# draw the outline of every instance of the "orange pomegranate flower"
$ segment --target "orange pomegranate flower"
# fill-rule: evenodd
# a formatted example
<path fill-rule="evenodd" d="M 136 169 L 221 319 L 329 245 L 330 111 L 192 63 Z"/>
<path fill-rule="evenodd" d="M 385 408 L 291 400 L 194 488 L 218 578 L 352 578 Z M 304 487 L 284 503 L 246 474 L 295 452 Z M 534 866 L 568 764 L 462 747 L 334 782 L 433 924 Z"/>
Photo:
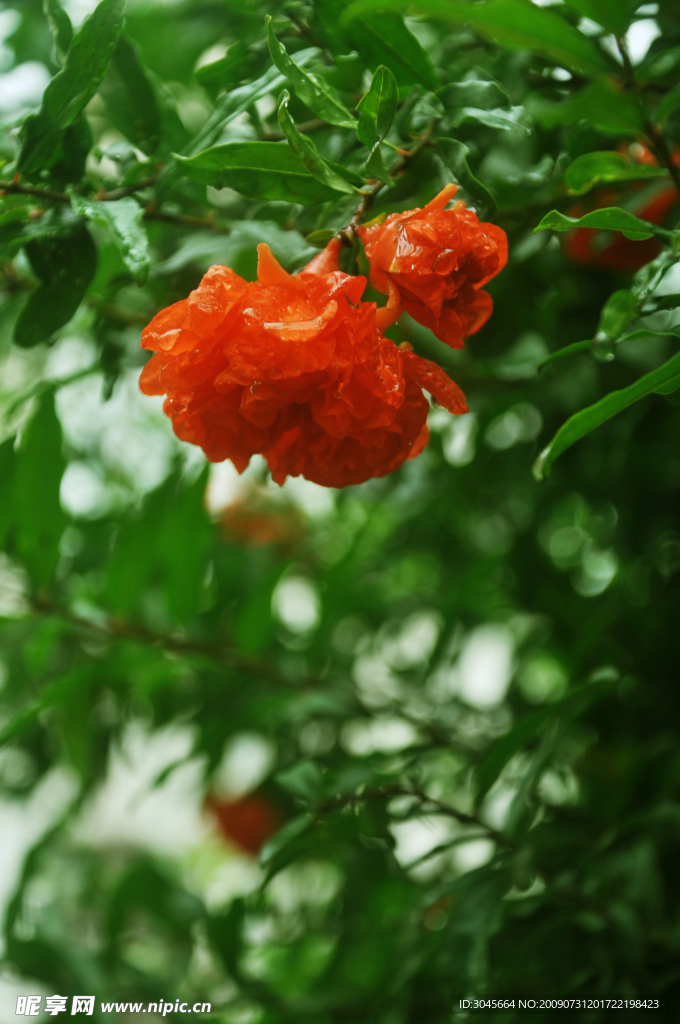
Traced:
<path fill-rule="evenodd" d="M 358 231 L 371 266 L 370 279 L 375 288 L 389 296 L 387 309 L 382 311 L 384 329 L 397 318 L 403 308 L 419 323 L 431 329 L 438 338 L 454 348 L 462 347 L 465 338 L 477 332 L 490 317 L 493 307 L 491 296 L 481 288 L 507 264 L 507 236 L 501 228 L 493 224 L 480 222 L 474 212 L 467 209 L 464 202 L 458 200 L 451 209 L 444 209 L 459 189 L 455 184 L 449 184 L 424 208 L 388 216 L 384 223 L 360 227 Z"/>
<path fill-rule="evenodd" d="M 388 474 L 424 449 L 429 437 L 426 421 L 429 406 L 422 390 L 423 386 L 454 414 L 468 411 L 462 392 L 441 368 L 383 337 L 376 323 L 376 303 L 360 302 L 367 280 L 340 272 L 338 261 L 340 243 L 336 238 L 298 276 L 286 273 L 264 243 L 258 247 L 258 281 L 247 283 L 227 267 L 213 266 L 190 297 L 162 310 L 142 332 L 142 346 L 156 352 L 141 373 L 140 388 L 147 395 L 166 395 L 164 409 L 178 438 L 200 446 L 210 461 L 230 460 L 241 473 L 256 452 L 265 456 L 274 480 L 281 485 L 287 476 L 301 475 L 324 486 L 341 487 Z"/>

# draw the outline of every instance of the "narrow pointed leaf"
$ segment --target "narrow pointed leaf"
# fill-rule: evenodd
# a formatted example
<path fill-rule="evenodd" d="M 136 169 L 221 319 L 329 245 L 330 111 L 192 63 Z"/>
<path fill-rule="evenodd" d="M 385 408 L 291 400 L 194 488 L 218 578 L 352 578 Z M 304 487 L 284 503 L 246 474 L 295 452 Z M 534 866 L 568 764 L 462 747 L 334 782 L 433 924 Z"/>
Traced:
<path fill-rule="evenodd" d="M 592 41 L 571 25 L 555 11 L 534 5 L 526 0 L 490 0 L 484 3 L 471 4 L 460 0 L 418 0 L 414 3 L 407 0 L 380 0 L 384 10 L 409 8 L 415 12 L 447 20 L 467 22 L 501 45 L 529 50 L 587 75 L 600 76 L 609 69 L 608 60 Z M 349 6 L 345 18 L 348 22 L 355 17 L 364 15 L 375 8 L 374 0 L 359 0 Z"/>
<path fill-rule="evenodd" d="M 666 239 L 670 234 L 655 225 L 641 219 L 629 212 L 619 207 L 610 207 L 592 211 L 579 218 L 570 217 L 554 210 L 545 215 L 534 232 L 542 230 L 566 231 L 575 228 L 589 228 L 613 231 L 620 230 L 629 238 L 637 240 L 649 238 L 655 236 Z"/>
<path fill-rule="evenodd" d="M 59 0 L 43 0 L 43 10 L 47 19 L 54 37 L 57 59 L 63 64 L 71 44 L 73 36 L 73 29 L 69 16 L 62 6 Z"/>
<path fill-rule="evenodd" d="M 59 501 L 60 482 L 64 469 L 61 426 L 55 410 L 54 395 L 50 392 L 43 396 L 34 415 L 23 433 L 16 457 L 16 471 L 14 491 L 14 511 L 17 549 L 36 588 L 44 586 L 51 580 L 57 563 L 60 538 L 66 522 Z"/>
<path fill-rule="evenodd" d="M 151 261 L 146 231 L 143 224 L 143 211 L 139 204 L 131 197 L 125 197 L 120 200 L 105 202 L 82 198 L 74 194 L 71 200 L 74 211 L 92 221 L 109 229 L 125 263 L 137 284 L 143 284 L 147 277 Z"/>
<path fill-rule="evenodd" d="M 327 85 L 321 77 L 313 74 L 297 64 L 277 38 L 272 27 L 272 19 L 268 15 L 266 22 L 269 49 L 273 62 L 279 70 L 289 81 L 298 97 L 321 119 L 335 126 L 354 128 L 357 123 L 334 89 Z"/>
<path fill-rule="evenodd" d="M 540 480 L 549 475 L 552 464 L 566 449 L 621 411 L 648 395 L 667 387 L 680 375 L 680 352 L 662 366 L 644 376 L 629 387 L 612 392 L 598 402 L 574 415 L 560 428 L 548 446 L 541 452 L 534 466 L 534 476 Z"/>
<path fill-rule="evenodd" d="M 219 189 L 229 187 L 252 199 L 279 200 L 309 205 L 326 201 L 337 195 L 336 191 L 322 183 L 312 176 L 286 143 L 253 142 L 228 143 L 212 147 L 190 158 L 175 155 L 182 172 L 189 177 Z"/>
<path fill-rule="evenodd" d="M 120 34 L 125 0 L 102 0 L 94 12 L 85 20 L 73 39 L 63 69 L 52 78 L 44 93 L 40 110 L 26 118 L 22 128 L 23 143 L 16 168 L 24 174 L 39 171 L 52 154 L 65 130 L 75 123 L 98 88 L 105 74 Z"/>
<path fill-rule="evenodd" d="M 30 347 L 48 340 L 52 334 L 67 323 L 75 313 L 94 275 L 97 255 L 93 240 L 81 220 L 67 235 L 62 237 L 39 237 L 25 244 L 25 250 L 34 271 L 40 283 L 29 295 L 14 326 L 14 341 L 19 346 Z"/>
<path fill-rule="evenodd" d="M 632 164 L 621 154 L 614 151 L 608 152 L 589 152 L 576 158 L 566 169 L 564 178 L 571 194 L 585 194 L 595 186 L 603 182 L 642 180 L 669 177 L 667 169 L 645 164 Z"/>
<path fill-rule="evenodd" d="M 299 132 L 292 119 L 288 110 L 289 94 L 284 90 L 281 96 L 278 109 L 278 120 L 294 155 L 305 167 L 311 175 L 328 188 L 337 192 L 356 193 L 358 190 L 335 171 L 320 157 L 313 142 L 308 138 Z"/>
<path fill-rule="evenodd" d="M 469 149 L 464 143 L 450 138 L 440 137 L 437 141 L 436 151 L 452 173 L 454 181 L 462 186 L 476 204 L 481 205 L 486 210 L 493 212 L 496 208 L 495 198 L 488 188 L 476 178 L 470 169 L 467 160 Z"/>
<path fill-rule="evenodd" d="M 359 118 L 357 132 L 360 141 L 372 148 L 384 139 L 391 128 L 398 102 L 398 88 L 396 80 L 390 69 L 381 64 L 374 74 L 369 90 L 360 101 L 357 108 Z"/>
<path fill-rule="evenodd" d="M 142 66 L 138 52 L 130 41 L 121 36 L 115 49 L 107 74 L 102 83 L 99 91 L 104 101 L 113 124 L 124 136 L 146 154 L 154 153 L 159 143 L 161 135 L 161 115 L 155 92 L 149 79 Z"/>

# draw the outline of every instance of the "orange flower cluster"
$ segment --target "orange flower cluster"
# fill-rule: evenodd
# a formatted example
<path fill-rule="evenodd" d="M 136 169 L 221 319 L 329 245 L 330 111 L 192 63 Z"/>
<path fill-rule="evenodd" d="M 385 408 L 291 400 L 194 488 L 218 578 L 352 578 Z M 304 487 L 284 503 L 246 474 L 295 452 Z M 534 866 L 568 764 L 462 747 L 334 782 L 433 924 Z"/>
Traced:
<path fill-rule="evenodd" d="M 360 227 L 358 231 L 371 266 L 370 280 L 376 289 L 389 295 L 388 308 L 392 309 L 394 320 L 404 308 L 418 323 L 431 329 L 440 340 L 455 348 L 462 347 L 465 338 L 477 332 L 488 321 L 493 309 L 492 297 L 481 288 L 507 264 L 507 237 L 502 229 L 492 223 L 480 223 L 475 213 L 467 209 L 464 202 L 458 200 L 451 209 L 444 209 L 459 189 L 455 184 L 449 184 L 424 208 L 388 216 L 384 223 Z"/>
<path fill-rule="evenodd" d="M 640 240 L 629 239 L 619 232 L 606 232 L 588 228 L 578 228 L 568 232 L 564 237 L 564 250 L 572 261 L 583 266 L 614 271 L 635 272 L 659 255 L 661 248 L 656 238 Z M 642 219 L 661 226 L 665 224 L 670 213 L 680 200 L 678 192 L 673 185 L 658 181 L 650 183 L 636 183 L 629 190 L 629 197 L 625 207 Z M 597 192 L 594 203 L 580 203 L 567 211 L 569 216 L 580 217 L 590 210 L 621 204 L 623 194 L 621 189 L 613 188 Z M 652 153 L 641 143 L 621 144 L 616 151 L 630 157 L 632 162 L 656 166 L 657 162 Z M 680 147 L 673 150 L 673 162 L 680 166 Z"/>
<path fill-rule="evenodd" d="M 406 342 L 398 347 L 381 333 L 405 308 L 452 345 L 479 328 L 491 313 L 491 298 L 478 288 L 506 262 L 505 233 L 491 225 L 483 225 L 458 202 L 451 212 L 443 209 L 457 187 L 451 185 L 423 210 L 394 216 L 378 229 L 364 229 L 367 251 L 376 253 L 376 280 L 394 283 L 387 307 L 361 301 L 367 280 L 339 270 L 340 241 L 335 239 L 297 275 L 290 275 L 276 262 L 267 244 L 258 246 L 258 280 L 249 284 L 227 267 L 213 266 L 190 297 L 162 310 L 142 332 L 142 345 L 155 353 L 142 372 L 139 386 L 146 395 L 167 395 L 164 408 L 178 437 L 201 447 L 210 461 L 230 460 L 241 473 L 256 452 L 263 455 L 277 484 L 297 474 L 325 486 L 341 487 L 391 473 L 407 459 L 417 456 L 428 442 L 426 391 L 455 415 L 468 411 L 463 393 L 438 365 L 415 354 Z M 407 259 L 404 246 L 419 238 L 417 253 Z M 388 256 L 393 235 L 398 252 Z"/>

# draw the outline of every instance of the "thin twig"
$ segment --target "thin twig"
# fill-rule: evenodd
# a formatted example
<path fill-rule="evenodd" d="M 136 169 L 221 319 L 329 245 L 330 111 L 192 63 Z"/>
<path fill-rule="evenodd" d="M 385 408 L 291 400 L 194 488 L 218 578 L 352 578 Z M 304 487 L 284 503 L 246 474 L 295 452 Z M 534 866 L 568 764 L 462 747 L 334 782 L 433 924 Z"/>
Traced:
<path fill-rule="evenodd" d="M 14 181 L 8 182 L 0 180 L 0 192 L 7 194 L 20 194 L 29 195 L 49 202 L 70 203 L 71 199 L 70 194 Z M 95 195 L 96 200 L 105 202 L 114 201 L 142 190 L 149 187 L 155 183 L 156 175 L 137 180 L 138 181 L 130 185 L 118 188 L 108 192 L 100 191 Z"/>
<path fill-rule="evenodd" d="M 382 181 L 376 181 L 363 196 L 347 226 L 338 232 L 338 236 L 345 246 L 351 247 L 356 236 L 357 230 L 364 216 L 372 206 L 376 198 L 387 183 Z M 414 145 L 390 170 L 390 175 L 397 175 L 403 173 L 418 154 L 425 148 L 431 144 L 433 134 L 438 120 L 433 118 L 426 131 L 418 139 Z"/>
<path fill-rule="evenodd" d="M 644 128 L 650 147 L 660 164 L 666 167 L 670 174 L 676 189 L 680 192 L 680 169 L 675 163 L 666 139 L 661 128 L 648 117 L 645 117 Z M 625 37 L 617 35 L 616 39 L 617 47 L 621 56 L 624 70 L 624 87 L 634 87 L 636 83 L 635 70 L 631 61 Z"/>
<path fill-rule="evenodd" d="M 507 847 L 516 847 L 515 841 L 481 821 L 478 817 L 464 813 L 444 802 L 430 797 L 416 785 L 409 787 L 395 784 L 372 790 L 366 790 L 359 794 L 346 794 L 323 801 L 317 808 L 317 816 L 361 802 L 377 800 L 385 800 L 401 797 L 408 797 L 416 800 L 423 805 L 424 813 L 429 812 L 424 808 L 430 808 L 429 813 L 436 813 L 451 817 L 466 827 L 474 827 L 483 831 L 484 835 Z"/>
<path fill-rule="evenodd" d="M 33 603 L 33 611 L 38 614 L 54 616 L 76 628 L 108 640 L 122 640 L 158 648 L 177 655 L 200 655 L 220 664 L 225 664 L 251 675 L 290 685 L 288 680 L 275 666 L 257 658 L 246 656 L 231 646 L 191 640 L 159 633 L 133 623 L 119 616 L 110 616 L 104 624 L 81 617 L 66 607 L 54 603 L 47 597 L 41 597 Z"/>

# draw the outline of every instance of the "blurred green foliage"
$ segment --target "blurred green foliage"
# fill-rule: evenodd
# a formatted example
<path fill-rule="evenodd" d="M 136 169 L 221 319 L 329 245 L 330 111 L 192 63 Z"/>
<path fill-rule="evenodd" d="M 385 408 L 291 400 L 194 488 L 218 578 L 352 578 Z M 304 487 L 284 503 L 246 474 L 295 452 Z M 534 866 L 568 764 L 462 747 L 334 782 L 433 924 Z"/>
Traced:
<path fill-rule="evenodd" d="M 564 3 L 343 0 L 106 0 L 93 4 L 7 0 L 2 9 L 0 185 L 0 542 L 0 818 L 54 792 L 40 834 L 22 847 L 22 864 L 4 910 L 4 974 L 28 991 L 91 992 L 100 1000 L 207 1000 L 212 1018 L 227 1022 L 444 1022 L 452 995 L 680 996 L 680 699 L 678 695 L 680 412 L 677 154 L 680 150 L 680 17 L 675 0 L 642 6 L 610 0 Z M 136 394 L 140 328 L 161 308 L 184 297 L 215 261 L 253 278 L 256 242 L 266 241 L 288 270 L 297 270 L 350 219 L 368 179 L 382 181 L 369 216 L 421 206 L 452 179 L 468 203 L 509 233 L 510 265 L 490 286 L 496 312 L 462 352 L 453 352 L 405 316 L 389 333 L 445 367 L 466 391 L 471 413 L 460 419 L 433 407 L 430 448 L 391 477 L 333 493 L 293 482 L 279 491 L 256 463 L 240 486 L 173 442 L 157 406 Z M 151 835 L 131 837 L 123 826 L 135 808 L 103 804 L 122 830 L 98 841 L 90 812 L 140 722 L 148 735 L 186 737 L 146 781 L 159 794 L 182 767 L 195 771 L 193 803 L 218 792 L 225 750 L 249 737 L 268 755 L 254 786 L 279 823 L 242 884 L 213 889 L 209 879 L 241 862 L 214 830 L 162 853 Z M 343 253 L 346 271 L 367 273 L 357 242 Z M 519 1020 L 513 1010 L 479 1019 Z"/>

